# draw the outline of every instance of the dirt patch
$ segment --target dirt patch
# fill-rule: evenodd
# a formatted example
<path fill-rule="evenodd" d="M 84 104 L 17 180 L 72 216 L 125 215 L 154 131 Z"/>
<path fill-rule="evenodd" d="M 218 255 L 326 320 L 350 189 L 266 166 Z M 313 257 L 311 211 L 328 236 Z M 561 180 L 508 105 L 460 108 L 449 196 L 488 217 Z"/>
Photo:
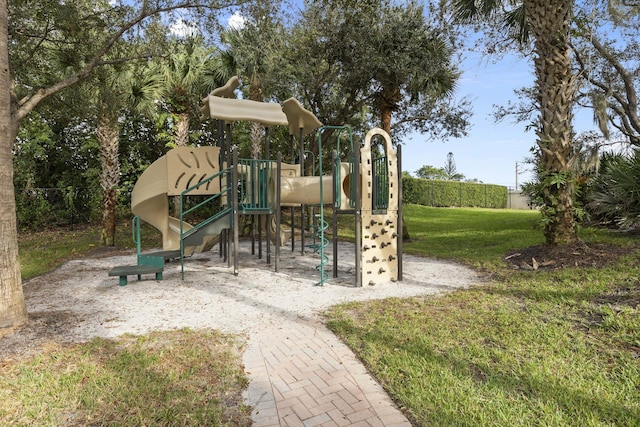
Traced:
<path fill-rule="evenodd" d="M 67 331 L 82 320 L 77 313 L 67 310 L 62 311 L 49 311 L 33 312 L 29 313 L 29 320 L 17 328 L 7 332 L 6 336 L 2 337 L 2 346 L 0 346 L 0 361 L 17 360 L 32 356 L 39 353 L 44 345 L 50 343 L 69 344 L 71 341 L 65 337 Z"/>
<path fill-rule="evenodd" d="M 515 269 L 534 270 L 550 270 L 579 267 L 605 267 L 614 264 L 622 257 L 630 254 L 638 248 L 628 248 L 600 243 L 575 242 L 571 244 L 554 246 L 548 245 L 540 245 L 511 251 L 505 255 L 504 260 Z"/>
<path fill-rule="evenodd" d="M 627 306 L 634 309 L 640 309 L 640 281 L 635 281 L 632 283 L 626 284 L 606 294 L 604 294 L 594 300 L 594 303 L 598 305 L 603 305 L 608 304 L 614 308 L 618 308 L 622 306 Z"/>

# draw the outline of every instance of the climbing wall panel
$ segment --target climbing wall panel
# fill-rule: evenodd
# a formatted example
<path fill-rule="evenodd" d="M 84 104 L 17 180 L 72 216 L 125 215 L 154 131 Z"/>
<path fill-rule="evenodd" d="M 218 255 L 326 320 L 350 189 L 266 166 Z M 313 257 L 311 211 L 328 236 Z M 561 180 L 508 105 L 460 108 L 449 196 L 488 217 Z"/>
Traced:
<path fill-rule="evenodd" d="M 397 157 L 389 136 L 384 130 L 378 128 L 370 130 L 365 139 L 365 143 L 360 152 L 361 159 L 360 163 L 362 184 L 361 199 L 361 251 L 362 255 L 361 264 L 362 284 L 372 285 L 397 280 L 398 276 L 398 191 Z M 384 138 L 384 145 L 385 155 L 375 159 L 372 157 L 371 140 L 376 134 Z M 384 167 L 380 167 L 380 158 L 384 158 Z M 385 197 L 384 203 L 379 203 L 381 194 Z M 384 183 L 385 188 L 380 188 L 380 183 Z M 387 206 L 381 210 L 379 206 Z"/>
<path fill-rule="evenodd" d="M 394 219 L 394 214 L 373 214 L 370 212 L 363 212 L 362 217 L 363 230 L 362 235 L 362 260 L 361 264 L 362 272 L 362 283 L 370 285 L 397 280 L 398 275 L 397 244 L 397 212 Z"/>

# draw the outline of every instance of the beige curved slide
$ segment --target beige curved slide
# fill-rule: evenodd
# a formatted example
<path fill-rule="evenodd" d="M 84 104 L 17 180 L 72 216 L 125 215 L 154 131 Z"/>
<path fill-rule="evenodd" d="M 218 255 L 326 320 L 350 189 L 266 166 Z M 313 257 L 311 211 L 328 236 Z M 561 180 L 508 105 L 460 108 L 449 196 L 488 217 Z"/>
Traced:
<path fill-rule="evenodd" d="M 218 160 L 219 152 L 219 147 L 177 147 L 158 159 L 146 169 L 135 184 L 131 197 L 131 208 L 133 213 L 160 231 L 163 237 L 163 250 L 173 250 L 180 249 L 180 220 L 169 215 L 169 196 L 179 195 L 184 190 L 219 172 Z M 192 195 L 208 195 L 217 193 L 220 189 L 217 180 L 213 180 L 210 185 L 204 186 Z M 183 222 L 183 232 L 193 228 L 189 223 Z M 207 241 L 203 244 L 207 246 L 211 243 Z M 186 253 L 193 252 L 193 248 Z"/>

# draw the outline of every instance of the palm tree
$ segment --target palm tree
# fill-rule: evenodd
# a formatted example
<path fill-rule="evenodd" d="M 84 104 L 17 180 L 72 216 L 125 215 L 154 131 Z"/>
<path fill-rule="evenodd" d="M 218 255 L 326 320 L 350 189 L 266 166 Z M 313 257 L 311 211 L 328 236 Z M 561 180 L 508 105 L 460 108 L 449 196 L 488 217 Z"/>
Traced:
<path fill-rule="evenodd" d="M 218 59 L 213 55 L 213 49 L 205 48 L 203 38 L 198 35 L 192 35 L 182 39 L 177 39 L 173 41 L 172 53 L 166 61 L 160 62 L 156 65 L 156 72 L 162 76 L 164 84 L 163 105 L 170 113 L 173 118 L 173 137 L 175 146 L 186 146 L 189 142 L 189 128 L 192 116 L 199 112 L 199 103 L 210 91 L 225 81 L 219 75 Z"/>
<path fill-rule="evenodd" d="M 404 6 L 392 6 L 379 17 L 379 23 L 371 37 L 376 49 L 377 59 L 370 61 L 371 76 L 378 84 L 379 88 L 373 95 L 380 114 L 381 128 L 391 135 L 392 114 L 399 109 L 400 102 L 407 97 L 419 104 L 425 99 L 444 98 L 453 93 L 459 74 L 451 62 L 453 50 L 437 32 L 426 25 L 422 7 L 414 2 Z"/>
<path fill-rule="evenodd" d="M 121 108 L 130 108 L 141 114 L 149 114 L 155 111 L 155 102 L 159 97 L 163 90 L 162 82 L 157 76 L 147 70 L 138 71 L 132 67 L 126 67 L 117 71 L 112 68 L 104 68 L 96 73 L 98 83 L 95 94 L 97 113 L 97 135 L 99 146 L 101 168 L 100 177 L 100 184 L 103 191 L 103 210 L 101 240 L 101 244 L 111 246 L 115 245 L 117 190 L 120 183 L 119 144 L 119 120 Z"/>
<path fill-rule="evenodd" d="M 576 159 L 576 150 L 573 143 L 572 114 L 575 90 L 575 77 L 572 73 L 570 51 L 570 28 L 573 6 L 573 0 L 455 0 L 454 4 L 458 18 L 462 20 L 483 19 L 494 19 L 496 15 L 503 13 L 503 21 L 512 28 L 517 27 L 518 41 L 525 42 L 530 34 L 533 38 L 535 77 L 535 100 L 539 114 L 535 127 L 538 145 L 540 152 L 538 163 L 541 174 L 542 197 L 544 205 L 542 209 L 546 242 L 553 245 L 573 242 L 577 239 L 575 217 L 575 186 L 572 166 Z"/>
<path fill-rule="evenodd" d="M 228 76 L 237 75 L 249 82 L 249 99 L 260 102 L 264 101 L 265 95 L 264 78 L 271 75 L 276 70 L 275 61 L 279 56 L 281 40 L 277 35 L 279 24 L 272 17 L 275 5 L 271 2 L 258 2 L 255 9 L 249 11 L 255 14 L 241 26 L 227 28 L 221 35 L 222 41 L 228 46 L 221 56 L 221 66 L 220 73 Z M 262 127 L 259 123 L 251 122 L 250 126 L 251 158 L 258 158 L 262 149 L 263 135 Z"/>

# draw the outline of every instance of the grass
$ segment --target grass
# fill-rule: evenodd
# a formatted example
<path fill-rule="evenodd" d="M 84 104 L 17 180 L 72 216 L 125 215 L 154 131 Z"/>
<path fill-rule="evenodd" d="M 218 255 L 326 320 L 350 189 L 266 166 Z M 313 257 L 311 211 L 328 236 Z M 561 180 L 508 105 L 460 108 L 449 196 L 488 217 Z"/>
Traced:
<path fill-rule="evenodd" d="M 542 243 L 542 233 L 533 229 L 536 213 L 466 209 L 438 209 L 410 206 L 404 212 L 413 240 L 407 246 L 407 252 L 456 260 L 492 270 L 494 278 L 483 286 L 438 297 L 399 299 L 346 304 L 334 308 L 327 313 L 329 327 L 348 344 L 418 426 L 458 425 L 463 426 L 491 425 L 496 426 L 560 425 L 572 426 L 640 425 L 640 256 L 634 253 L 611 268 L 591 269 L 569 269 L 552 272 L 509 271 L 499 260 L 506 250 Z M 628 243 L 628 238 L 610 236 L 603 232 L 588 229 L 582 234 L 589 240 Z"/>
<path fill-rule="evenodd" d="M 395 299 L 338 305 L 327 313 L 328 326 L 350 346 L 417 426 L 523 426 L 538 425 L 569 426 L 640 426 L 640 255 L 635 252 L 611 267 L 549 271 L 510 270 L 501 260 L 506 251 L 543 243 L 542 232 L 535 227 L 539 215 L 533 211 L 447 209 L 407 206 L 404 213 L 412 239 L 405 243 L 405 253 L 455 260 L 491 273 L 484 285 L 435 297 Z M 113 425 L 234 425 L 232 418 L 247 409 L 223 397 L 244 386 L 235 339 L 209 331 L 179 331 L 138 337 L 127 336 L 114 341 L 96 340 L 84 345 L 46 348 L 38 357 L 0 364 L 0 425 L 87 425 L 95 422 Z M 74 234 L 62 233 L 19 240 L 24 276 L 50 270 L 61 261 L 93 250 L 97 237 L 92 230 L 79 230 Z M 636 242 L 631 238 L 587 228 L 580 233 L 584 240 L 624 245 Z M 340 236 L 353 238 L 352 220 L 341 220 Z M 119 245 L 132 247 L 127 227 L 119 231 Z M 239 411 L 220 419 L 226 407 Z M 41 257 L 42 250 L 51 252 Z"/>
<path fill-rule="evenodd" d="M 62 229 L 56 229 L 25 233 L 19 234 L 19 252 L 22 280 L 24 281 L 52 270 L 63 262 L 70 259 L 83 256 L 99 247 L 100 231 L 97 227 L 81 226 L 72 230 Z M 131 225 L 127 222 L 118 223 L 116 234 L 116 247 L 124 249 L 135 249 L 135 245 L 132 240 L 131 233 Z M 141 227 L 142 246 L 147 248 L 161 246 L 160 234 L 146 224 Z"/>
<path fill-rule="evenodd" d="M 469 208 L 433 208 L 414 205 L 404 207 L 403 212 L 409 228 L 410 240 L 404 243 L 404 254 L 425 255 L 441 259 L 451 259 L 477 267 L 487 267 L 495 264 L 508 250 L 542 244 L 544 240 L 541 232 L 536 232 L 535 227 L 539 219 L 539 212 L 529 210 L 509 210 Z"/>
<path fill-rule="evenodd" d="M 19 362 L 0 365 L 0 425 L 15 426 L 107 425 L 111 426 L 244 425 L 250 409 L 242 404 L 240 391 L 246 387 L 246 381 L 239 357 L 240 347 L 234 338 L 210 331 L 185 331 L 155 332 L 143 337 L 124 336 L 116 340 L 95 339 L 87 344 L 64 347 L 52 344 L 36 357 Z"/>

